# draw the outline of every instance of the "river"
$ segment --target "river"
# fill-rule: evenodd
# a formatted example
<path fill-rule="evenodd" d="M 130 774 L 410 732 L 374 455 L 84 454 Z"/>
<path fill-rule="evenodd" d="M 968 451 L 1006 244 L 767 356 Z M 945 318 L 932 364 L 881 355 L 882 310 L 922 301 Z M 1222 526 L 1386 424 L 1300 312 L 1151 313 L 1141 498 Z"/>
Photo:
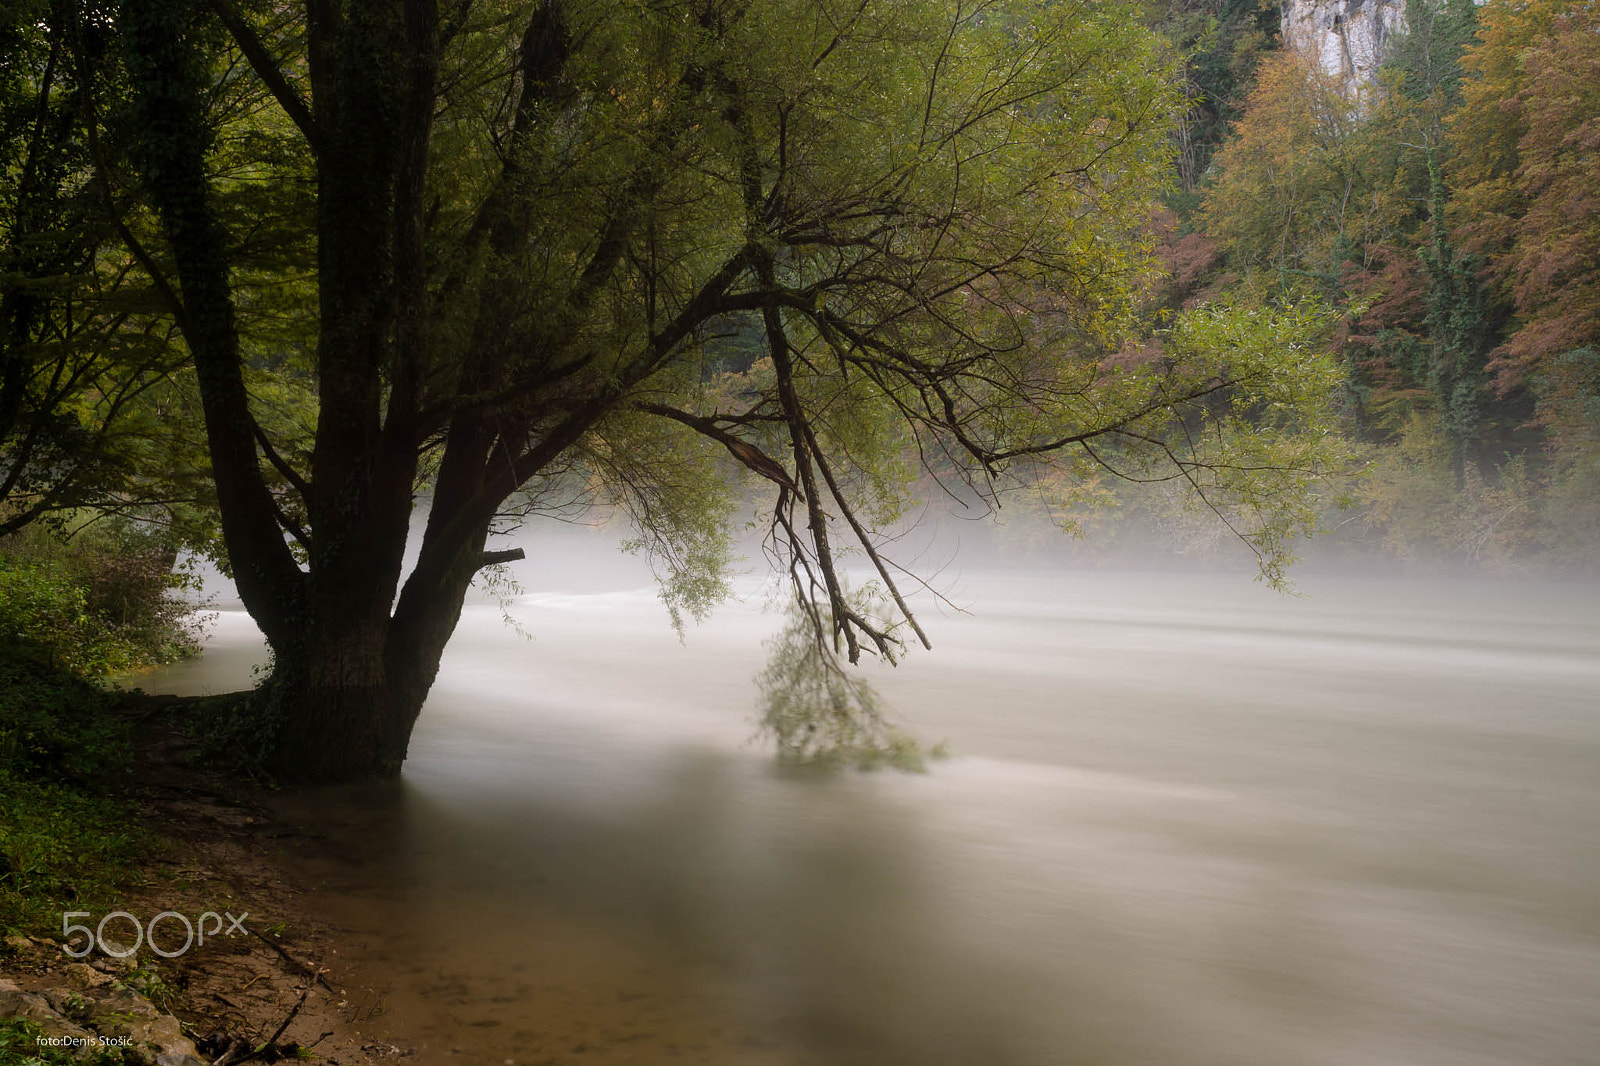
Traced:
<path fill-rule="evenodd" d="M 1304 577 L 1302 598 L 1279 596 L 1239 576 L 988 571 L 953 580 L 964 613 L 926 611 L 935 648 L 873 678 L 907 727 L 954 753 L 923 775 L 783 771 L 751 737 L 755 674 L 776 619 L 753 601 L 730 605 L 679 644 L 649 588 L 544 588 L 509 605 L 521 635 L 488 603 L 468 607 L 420 724 L 402 781 L 389 786 L 325 790 L 286 805 L 336 842 L 345 875 L 322 902 L 389 984 L 384 1021 L 428 1063 L 684 1063 L 882 1066 L 1591 1066 L 1600 1060 L 1600 594 L 1593 585 Z M 147 689 L 193 692 L 245 685 L 260 639 L 242 613 L 224 610 L 206 656 L 154 678 Z"/>

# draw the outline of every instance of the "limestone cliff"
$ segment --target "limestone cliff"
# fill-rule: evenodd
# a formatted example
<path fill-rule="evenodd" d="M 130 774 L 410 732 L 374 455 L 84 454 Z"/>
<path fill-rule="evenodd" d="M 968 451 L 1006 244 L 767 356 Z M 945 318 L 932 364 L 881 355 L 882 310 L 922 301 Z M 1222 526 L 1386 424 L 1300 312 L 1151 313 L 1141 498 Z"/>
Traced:
<path fill-rule="evenodd" d="M 1315 57 L 1324 71 L 1342 78 L 1351 92 L 1368 84 L 1374 79 L 1392 34 L 1404 27 L 1404 0 L 1282 0 L 1281 33 L 1286 46 Z"/>

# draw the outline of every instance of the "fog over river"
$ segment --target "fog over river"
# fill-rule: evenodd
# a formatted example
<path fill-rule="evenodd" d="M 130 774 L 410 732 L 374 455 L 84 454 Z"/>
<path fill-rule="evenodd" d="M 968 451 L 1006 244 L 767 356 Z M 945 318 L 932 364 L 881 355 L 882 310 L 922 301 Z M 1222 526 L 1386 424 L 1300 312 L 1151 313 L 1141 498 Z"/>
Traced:
<path fill-rule="evenodd" d="M 823 1064 L 861 1066 L 1591 1066 L 1600 1061 L 1600 593 L 1591 585 L 1301 577 L 1305 598 L 1281 597 L 1238 575 L 969 571 L 953 581 L 964 615 L 924 610 L 935 648 L 872 676 L 906 727 L 953 752 L 926 775 L 786 772 L 750 737 L 762 638 L 778 625 L 757 596 L 728 606 L 679 645 L 651 588 L 595 585 L 557 567 L 536 575 L 509 610 L 531 640 L 504 625 L 497 605 L 469 606 L 417 730 L 402 781 L 389 786 L 326 790 L 287 805 L 339 844 L 322 905 L 389 988 L 384 1024 L 419 1050 L 412 1062 Z M 162 673 L 146 688 L 189 692 L 243 687 L 261 644 L 245 615 L 224 610 L 204 658 Z"/>

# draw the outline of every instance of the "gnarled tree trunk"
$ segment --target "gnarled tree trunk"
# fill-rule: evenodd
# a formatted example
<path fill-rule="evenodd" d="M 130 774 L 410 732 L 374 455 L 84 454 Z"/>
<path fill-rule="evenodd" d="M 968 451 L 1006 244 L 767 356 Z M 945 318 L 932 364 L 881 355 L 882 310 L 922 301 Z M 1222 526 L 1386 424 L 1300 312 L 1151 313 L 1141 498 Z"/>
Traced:
<path fill-rule="evenodd" d="M 315 116 L 230 5 L 166 0 L 127 0 L 124 9 L 136 119 L 142 124 L 137 153 L 174 255 L 181 289 L 180 325 L 196 362 L 226 546 L 241 597 L 274 651 L 274 673 L 258 695 L 278 721 L 274 768 L 285 777 L 328 782 L 394 774 L 405 757 L 409 737 L 477 564 L 490 514 L 475 529 L 451 530 L 450 549 L 432 548 L 407 611 L 391 616 L 399 584 L 417 471 L 425 280 L 422 200 L 438 47 L 437 6 L 428 0 L 350 4 L 313 0 L 309 8 L 309 66 Z M 272 450 L 249 408 L 231 287 L 228 237 L 215 214 L 205 160 L 211 141 L 204 108 L 209 76 L 196 27 L 217 11 L 251 63 L 303 132 L 316 160 L 318 179 L 318 425 L 309 478 L 298 475 Z M 288 519 L 263 477 L 264 460 L 279 468 L 304 501 L 310 532 Z M 308 558 L 302 566 L 286 543 L 286 530 L 300 540 Z"/>

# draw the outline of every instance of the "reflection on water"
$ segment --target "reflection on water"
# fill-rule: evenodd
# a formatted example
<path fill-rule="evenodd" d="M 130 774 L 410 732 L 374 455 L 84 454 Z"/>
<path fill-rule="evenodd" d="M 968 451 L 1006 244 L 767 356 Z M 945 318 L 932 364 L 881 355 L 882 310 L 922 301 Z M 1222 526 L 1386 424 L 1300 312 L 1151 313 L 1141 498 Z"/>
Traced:
<path fill-rule="evenodd" d="M 916 733 L 949 742 L 957 757 L 923 777 L 784 773 L 747 740 L 760 637 L 775 619 L 736 605 L 678 645 L 650 592 L 529 596 L 513 611 L 533 640 L 504 628 L 496 608 L 468 609 L 396 786 L 324 792 L 298 808 L 341 842 L 344 893 L 326 900 L 393 982 L 389 1022 L 419 1047 L 419 1061 L 817 1063 L 874 1066 L 1517 1064 L 1592 1064 L 1600 1044 L 1600 699 L 1600 598 L 1593 587 L 1307 580 L 1308 600 L 1278 597 L 1239 578 L 1017 573 L 969 577 L 961 587 L 972 614 L 934 620 L 935 650 L 875 679 Z M 203 662 L 173 672 L 161 683 L 182 690 L 242 684 L 255 650 L 248 623 L 232 616 Z"/>

